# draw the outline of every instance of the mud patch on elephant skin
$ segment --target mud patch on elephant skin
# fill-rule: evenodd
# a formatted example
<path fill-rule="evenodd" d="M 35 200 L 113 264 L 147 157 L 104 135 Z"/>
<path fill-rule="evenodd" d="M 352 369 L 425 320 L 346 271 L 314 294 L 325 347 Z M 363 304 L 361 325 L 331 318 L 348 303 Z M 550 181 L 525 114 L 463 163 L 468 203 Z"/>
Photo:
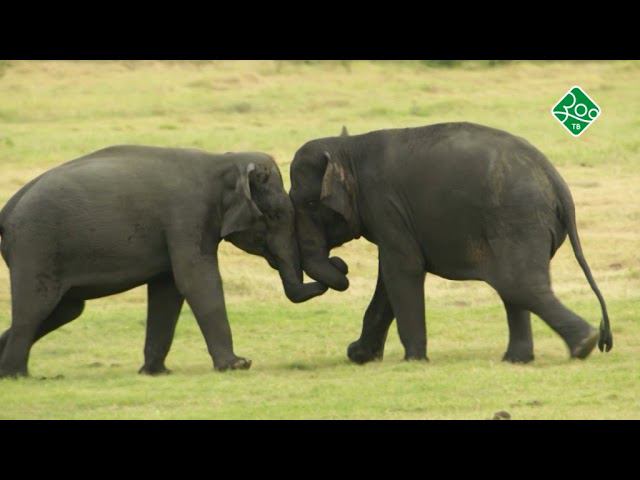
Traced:
<path fill-rule="evenodd" d="M 490 160 L 487 175 L 487 187 L 489 190 L 491 202 L 494 205 L 499 205 L 501 201 L 505 183 L 509 168 L 508 163 L 501 158 L 495 158 L 495 157 Z"/>
<path fill-rule="evenodd" d="M 52 276 L 46 273 L 41 273 L 36 276 L 36 293 L 42 295 L 46 295 L 49 291 L 51 287 L 55 286 L 54 280 Z"/>
<path fill-rule="evenodd" d="M 540 168 L 535 167 L 531 169 L 531 174 L 532 178 L 539 189 L 539 192 L 542 194 L 546 204 L 551 210 L 555 209 L 557 198 L 556 192 L 547 174 L 544 170 Z"/>
<path fill-rule="evenodd" d="M 130 243 L 134 240 L 141 239 L 139 240 L 144 240 L 146 237 L 146 228 L 137 222 L 134 226 L 134 230 L 128 237 L 126 242 Z"/>
<path fill-rule="evenodd" d="M 474 239 L 469 240 L 467 249 L 468 259 L 475 265 L 480 265 L 484 263 L 488 260 L 490 253 L 488 246 L 484 242 Z"/>

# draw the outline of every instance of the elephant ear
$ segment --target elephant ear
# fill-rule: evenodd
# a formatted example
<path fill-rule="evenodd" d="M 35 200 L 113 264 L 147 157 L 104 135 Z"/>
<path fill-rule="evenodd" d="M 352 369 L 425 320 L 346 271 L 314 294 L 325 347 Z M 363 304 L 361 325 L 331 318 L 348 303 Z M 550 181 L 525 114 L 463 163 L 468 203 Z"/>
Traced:
<path fill-rule="evenodd" d="M 327 164 L 322 183 L 320 200 L 326 206 L 341 215 L 347 222 L 354 237 L 358 238 L 360 234 L 359 216 L 357 210 L 355 199 L 355 182 L 353 178 L 342 165 L 338 161 L 334 160 L 328 152 L 322 153 L 327 160 Z"/>
<path fill-rule="evenodd" d="M 256 169 L 255 164 L 251 163 L 245 169 L 240 167 L 238 173 L 232 192 L 225 196 L 225 209 L 223 214 L 221 232 L 221 237 L 224 238 L 233 233 L 249 229 L 258 218 L 262 217 L 262 213 L 253 200 L 251 191 L 250 176 L 252 172 Z"/>

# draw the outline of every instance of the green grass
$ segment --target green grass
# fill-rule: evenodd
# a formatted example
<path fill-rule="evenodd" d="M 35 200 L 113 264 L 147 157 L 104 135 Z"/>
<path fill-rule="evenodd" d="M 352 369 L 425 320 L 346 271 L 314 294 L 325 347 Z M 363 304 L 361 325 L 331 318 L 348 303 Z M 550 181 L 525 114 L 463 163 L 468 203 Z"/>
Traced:
<path fill-rule="evenodd" d="M 288 184 L 288 167 L 295 150 L 308 139 L 339 133 L 343 123 L 353 133 L 458 120 L 476 121 L 524 136 L 549 156 L 571 187 L 577 206 L 578 223 L 585 253 L 610 309 L 615 341 L 614 351 L 606 355 L 595 352 L 587 361 L 570 361 L 562 341 L 540 319 L 534 318 L 536 361 L 523 367 L 500 363 L 507 339 L 506 319 L 497 294 L 481 282 L 451 282 L 429 275 L 426 284 L 430 363 L 406 363 L 394 325 L 389 336 L 384 361 L 364 366 L 350 365 L 345 354 L 348 343 L 358 338 L 362 317 L 376 282 L 376 249 L 362 239 L 336 251 L 350 264 L 351 288 L 345 293 L 332 292 L 303 305 L 288 304 L 275 273 L 263 260 L 224 244 L 221 249 L 222 274 L 237 353 L 254 360 L 250 372 L 215 373 L 190 309 L 184 309 L 167 364 L 175 373 L 154 379 L 137 375 L 144 339 L 145 289 L 90 302 L 82 317 L 36 344 L 30 359 L 31 378 L 0 381 L 0 418 L 491 418 L 496 410 L 508 410 L 514 419 L 640 418 L 640 334 L 638 315 L 640 308 L 640 141 L 638 137 L 640 101 L 640 62 L 564 62 L 456 63 L 448 67 L 424 62 L 2 62 L 0 80 L 0 205 L 33 176 L 62 162 L 107 145 L 125 143 L 199 147 L 212 151 L 262 150 L 276 156 Z M 553 260 L 554 289 L 568 306 L 597 326 L 600 317 L 598 304 L 566 243 Z M 582 137 L 573 139 L 550 115 L 550 107 L 574 84 L 581 85 L 603 110 L 600 118 Z M 0 266 L 0 329 L 10 324 L 8 269 Z"/>

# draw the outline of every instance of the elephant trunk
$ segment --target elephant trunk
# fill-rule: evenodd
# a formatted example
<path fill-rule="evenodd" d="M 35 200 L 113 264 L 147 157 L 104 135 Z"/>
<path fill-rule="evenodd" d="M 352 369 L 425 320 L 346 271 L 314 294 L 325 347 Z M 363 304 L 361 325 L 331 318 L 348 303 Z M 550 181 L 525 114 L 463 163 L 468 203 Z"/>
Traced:
<path fill-rule="evenodd" d="M 302 212 L 297 217 L 297 228 L 302 257 L 302 266 L 304 270 L 311 278 L 322 283 L 335 290 L 342 291 L 346 290 L 349 286 L 349 281 L 346 275 L 348 272 L 348 268 L 345 262 L 338 257 L 329 258 L 329 254 L 324 233 L 315 223 Z"/>
<path fill-rule="evenodd" d="M 289 249 L 278 253 L 274 252 L 279 273 L 286 296 L 292 303 L 301 303 L 324 293 L 327 291 L 328 287 L 318 282 L 303 283 L 303 271 L 301 266 L 299 252 L 294 238 Z"/>
<path fill-rule="evenodd" d="M 303 254 L 303 267 L 305 272 L 312 278 L 322 283 L 335 290 L 342 291 L 346 290 L 349 286 L 349 281 L 346 275 L 348 268 L 344 261 L 338 257 L 328 258 L 328 255 L 324 257 L 305 257 Z"/>

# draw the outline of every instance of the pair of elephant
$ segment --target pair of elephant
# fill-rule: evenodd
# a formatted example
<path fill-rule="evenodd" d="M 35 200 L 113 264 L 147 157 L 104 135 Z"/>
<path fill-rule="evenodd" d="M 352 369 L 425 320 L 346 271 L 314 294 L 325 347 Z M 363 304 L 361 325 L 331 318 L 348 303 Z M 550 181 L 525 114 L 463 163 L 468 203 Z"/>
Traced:
<path fill-rule="evenodd" d="M 377 287 L 365 314 L 360 338 L 348 347 L 348 357 L 358 364 L 382 358 L 388 328 L 395 317 L 406 359 L 427 360 L 424 294 L 426 272 L 453 280 L 484 280 L 497 290 L 505 306 L 510 337 L 504 359 L 515 363 L 534 360 L 530 313 L 537 314 L 564 339 L 572 357 L 586 358 L 598 342 L 600 350 L 611 350 L 612 338 L 605 303 L 585 260 L 576 229 L 574 206 L 568 187 L 544 155 L 525 140 L 503 131 L 471 123 L 445 123 L 416 128 L 382 130 L 354 136 L 346 134 L 309 141 L 297 151 L 291 166 L 291 189 L 287 196 L 278 167 L 270 156 L 260 153 L 211 154 L 199 150 L 132 146 L 113 146 L 63 164 L 34 179 L 15 194 L 0 213 L 1 253 L 10 270 L 12 301 L 12 325 L 0 338 L 0 377 L 26 375 L 29 352 L 34 342 L 82 314 L 85 300 L 119 293 L 144 284 L 148 286 L 148 315 L 142 374 L 166 373 L 165 361 L 184 299 L 192 309 L 217 370 L 250 368 L 251 362 L 234 353 L 218 266 L 217 247 L 222 238 L 251 254 L 262 256 L 279 272 L 286 295 L 292 302 L 303 302 L 324 293 L 329 288 L 342 291 L 348 289 L 347 266 L 339 257 L 330 257 L 330 250 L 360 236 L 378 245 L 379 263 Z M 576 257 L 600 303 L 603 317 L 599 332 L 559 302 L 550 286 L 549 263 L 568 234 Z M 303 283 L 303 270 L 316 282 Z"/>

